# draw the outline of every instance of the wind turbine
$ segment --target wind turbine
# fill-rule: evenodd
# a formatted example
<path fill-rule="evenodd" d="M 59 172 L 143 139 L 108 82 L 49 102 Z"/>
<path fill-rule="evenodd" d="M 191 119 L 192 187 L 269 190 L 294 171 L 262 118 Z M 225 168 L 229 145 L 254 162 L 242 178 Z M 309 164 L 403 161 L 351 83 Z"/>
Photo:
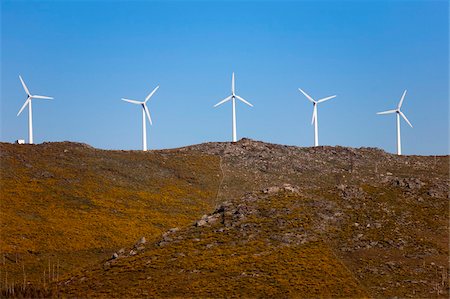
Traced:
<path fill-rule="evenodd" d="M 404 91 L 401 98 L 399 103 L 396 109 L 380 112 L 376 113 L 380 115 L 383 114 L 387 114 L 396 113 L 397 119 L 397 154 L 401 156 L 401 142 L 400 123 L 400 116 L 404 118 L 404 119 L 408 124 L 409 126 L 413 127 L 412 125 L 403 112 L 400 110 L 406 94 L 408 90 L 404 90 Z"/>
<path fill-rule="evenodd" d="M 36 95 L 31 95 L 31 94 L 28 89 L 21 76 L 19 74 L 19 78 L 24 89 L 27 95 L 27 98 L 25 102 L 19 111 L 17 115 L 18 117 L 28 104 L 29 114 L 29 120 L 28 118 L 29 126 L 29 144 L 33 144 L 33 136 L 32 115 L 32 99 L 53 99 L 53 97 L 44 96 Z"/>
<path fill-rule="evenodd" d="M 334 98 L 337 96 L 335 95 L 331 96 L 320 99 L 316 101 L 309 95 L 306 92 L 299 88 L 299 91 L 304 94 L 306 98 L 313 103 L 313 111 L 312 120 L 311 124 L 314 124 L 314 146 L 318 146 L 319 145 L 318 136 L 318 118 L 317 107 L 318 103 L 321 103 Z"/>
<path fill-rule="evenodd" d="M 239 96 L 235 94 L 235 80 L 234 73 L 233 71 L 232 76 L 231 95 L 221 101 L 212 107 L 216 107 L 230 100 L 232 100 L 232 141 L 235 142 L 237 141 L 236 126 L 236 99 L 237 99 L 250 106 L 253 107 L 253 105 Z"/>
<path fill-rule="evenodd" d="M 122 98 L 122 100 L 131 103 L 139 105 L 141 105 L 142 109 L 142 124 L 143 132 L 142 130 L 143 136 L 142 134 L 143 140 L 143 151 L 147 151 L 147 144 L 146 123 L 146 116 L 147 116 L 151 126 L 152 122 L 149 110 L 146 104 L 156 91 L 158 90 L 159 86 L 157 86 L 145 99 L 144 101 L 139 101 Z"/>

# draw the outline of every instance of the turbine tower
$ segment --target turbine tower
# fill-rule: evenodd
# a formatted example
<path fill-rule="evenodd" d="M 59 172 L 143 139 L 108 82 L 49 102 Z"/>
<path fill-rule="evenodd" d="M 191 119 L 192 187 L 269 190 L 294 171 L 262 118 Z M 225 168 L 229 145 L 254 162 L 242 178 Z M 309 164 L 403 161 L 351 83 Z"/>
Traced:
<path fill-rule="evenodd" d="M 232 76 L 231 95 L 221 101 L 212 107 L 216 107 L 230 100 L 232 100 L 232 141 L 235 142 L 237 141 L 236 124 L 236 99 L 237 99 L 250 106 L 253 107 L 253 105 L 239 96 L 235 94 L 235 80 L 234 73 L 233 71 Z"/>
<path fill-rule="evenodd" d="M 143 147 L 143 151 L 147 151 L 147 144 L 146 123 L 146 115 L 148 119 L 151 126 L 152 122 L 149 110 L 146 104 L 156 91 L 158 90 L 159 86 L 157 86 L 145 99 L 144 101 L 139 101 L 122 98 L 122 100 L 131 103 L 139 105 L 141 105 L 142 109 L 142 136 L 143 140 L 142 143 Z"/>
<path fill-rule="evenodd" d="M 27 98 L 25 102 L 19 111 L 17 115 L 18 117 L 28 104 L 29 116 L 28 120 L 29 130 L 29 144 L 33 144 L 33 136 L 32 115 L 32 99 L 53 99 L 53 97 L 44 96 L 36 95 L 31 95 L 31 94 L 28 89 L 21 76 L 19 74 L 19 78 L 24 89 L 27 95 Z"/>
<path fill-rule="evenodd" d="M 400 115 L 407 122 L 409 126 L 413 127 L 412 125 L 403 112 L 400 110 L 405 97 L 408 90 L 404 90 L 403 94 L 397 107 L 397 109 L 390 110 L 376 113 L 380 115 L 383 114 L 387 114 L 396 113 L 397 121 L 397 154 L 401 156 L 401 142 L 400 123 Z"/>
<path fill-rule="evenodd" d="M 320 99 L 316 101 L 309 95 L 306 92 L 299 88 L 299 91 L 304 94 L 306 98 L 313 103 L 313 109 L 312 120 L 311 124 L 314 124 L 314 146 L 318 146 L 319 145 L 318 136 L 318 116 L 317 107 L 318 103 L 321 103 L 334 98 L 337 96 L 335 95 L 331 96 Z"/>

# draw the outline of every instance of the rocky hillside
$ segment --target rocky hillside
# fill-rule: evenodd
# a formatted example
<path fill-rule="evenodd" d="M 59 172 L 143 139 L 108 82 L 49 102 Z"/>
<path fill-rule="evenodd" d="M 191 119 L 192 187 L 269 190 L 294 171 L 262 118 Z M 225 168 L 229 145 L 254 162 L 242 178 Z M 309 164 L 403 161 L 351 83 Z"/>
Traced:
<path fill-rule="evenodd" d="M 120 166 L 132 160 L 134 189 L 129 190 L 129 198 L 123 199 L 123 205 L 128 205 L 134 194 L 141 194 L 144 184 L 137 178 L 145 173 L 147 184 L 156 184 L 164 174 L 170 173 L 166 207 L 172 207 L 172 198 L 184 198 L 197 192 L 198 196 L 190 197 L 189 206 L 182 214 L 186 216 L 178 223 L 167 221 L 156 230 L 154 223 L 146 227 L 142 218 L 134 219 L 133 226 L 141 228 L 132 235 L 127 232 L 130 225 L 120 232 L 124 241 L 133 238 L 137 243 L 111 242 L 110 250 L 104 249 L 105 259 L 91 259 L 92 265 L 67 272 L 50 286 L 55 294 L 83 297 L 147 297 L 225 297 L 243 296 L 255 297 L 448 297 L 449 195 L 449 157 L 395 156 L 377 149 L 332 147 L 302 148 L 270 144 L 244 139 L 236 143 L 208 143 L 177 149 L 145 153 L 100 151 L 92 149 L 79 149 L 97 157 L 99 161 L 76 159 L 94 170 L 91 178 L 77 186 L 82 190 L 85 183 L 94 183 L 98 176 L 107 179 L 96 187 L 117 188 L 117 173 L 124 173 Z M 98 164 L 106 155 L 115 166 L 100 176 Z M 166 219 L 177 218 L 180 207 L 160 211 Z M 9 145 L 11 152 L 6 158 L 28 150 L 24 147 Z M 2 221 L 2 227 L 8 227 L 10 233 L 20 237 L 20 229 Z M 55 160 L 50 163 L 66 171 L 74 166 Z M 173 172 L 161 171 L 163 157 Z M 151 158 L 146 168 L 138 167 L 141 160 Z M 147 210 L 161 209 L 162 202 L 158 202 Z M 20 162 L 13 167 L 26 168 L 25 163 Z M 118 197 L 112 192 L 107 196 L 115 201 Z M 100 224 L 93 229 L 106 228 L 108 224 Z M 98 238 L 108 231 L 99 229 Z M 159 196 L 152 185 L 152 196 Z M 5 179 L 2 174 L 2 199 Z M 176 197 L 175 187 L 183 194 Z M 21 157 L 30 158 L 30 154 L 22 153 Z M 76 177 L 84 177 L 86 173 L 79 173 Z M 14 214 L 14 207 L 7 213 Z M 31 239 L 39 238 L 39 232 Z"/>

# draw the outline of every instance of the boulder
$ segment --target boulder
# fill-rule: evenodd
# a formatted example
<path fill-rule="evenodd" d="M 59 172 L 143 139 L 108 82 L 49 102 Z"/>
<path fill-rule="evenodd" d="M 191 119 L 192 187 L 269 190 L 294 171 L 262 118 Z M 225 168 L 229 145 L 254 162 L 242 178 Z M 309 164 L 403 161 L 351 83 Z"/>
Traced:
<path fill-rule="evenodd" d="M 139 246 L 144 244 L 146 243 L 146 239 L 145 237 L 141 237 L 135 244 L 135 247 L 139 247 Z"/>
<path fill-rule="evenodd" d="M 270 187 L 264 190 L 263 193 L 268 194 L 278 193 L 280 191 L 280 187 L 274 186 L 272 187 Z"/>
<path fill-rule="evenodd" d="M 203 226 L 207 224 L 206 220 L 202 219 L 201 219 L 196 222 L 196 226 L 199 227 Z"/>

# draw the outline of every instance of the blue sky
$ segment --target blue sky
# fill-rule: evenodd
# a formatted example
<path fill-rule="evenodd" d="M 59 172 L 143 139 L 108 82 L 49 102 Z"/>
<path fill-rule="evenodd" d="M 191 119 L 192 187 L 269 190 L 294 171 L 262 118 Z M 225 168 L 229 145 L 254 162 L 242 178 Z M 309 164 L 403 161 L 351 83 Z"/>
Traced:
<path fill-rule="evenodd" d="M 210 141 L 227 141 L 231 139 L 231 107 L 229 103 L 217 108 L 211 107 L 230 93 L 231 73 L 236 72 L 236 92 L 255 105 L 253 109 L 238 102 L 237 113 L 237 138 L 245 137 L 281 144 L 308 146 L 313 145 L 312 106 L 299 91 L 300 87 L 316 98 L 337 94 L 337 98 L 319 105 L 319 140 L 321 145 L 337 145 L 357 147 L 380 147 L 391 153 L 396 151 L 395 116 L 377 116 L 376 112 L 395 108 L 404 89 L 409 89 L 402 109 L 413 124 L 413 129 L 402 122 L 403 154 L 449 154 L 449 56 L 448 1 L 440 1 L 200 1 L 2 1 L 1 5 L 1 70 L 0 141 L 11 142 L 20 138 L 27 139 L 27 112 L 15 117 L 26 97 L 17 75 L 22 75 L 32 93 L 54 96 L 54 101 L 35 101 L 33 107 L 34 143 L 65 140 L 83 142 L 105 149 L 141 149 L 141 112 L 139 107 L 120 101 L 121 97 L 142 99 L 158 84 L 160 88 L 148 104 L 155 124 L 148 129 L 148 144 L 151 149 L 169 148 Z"/>

